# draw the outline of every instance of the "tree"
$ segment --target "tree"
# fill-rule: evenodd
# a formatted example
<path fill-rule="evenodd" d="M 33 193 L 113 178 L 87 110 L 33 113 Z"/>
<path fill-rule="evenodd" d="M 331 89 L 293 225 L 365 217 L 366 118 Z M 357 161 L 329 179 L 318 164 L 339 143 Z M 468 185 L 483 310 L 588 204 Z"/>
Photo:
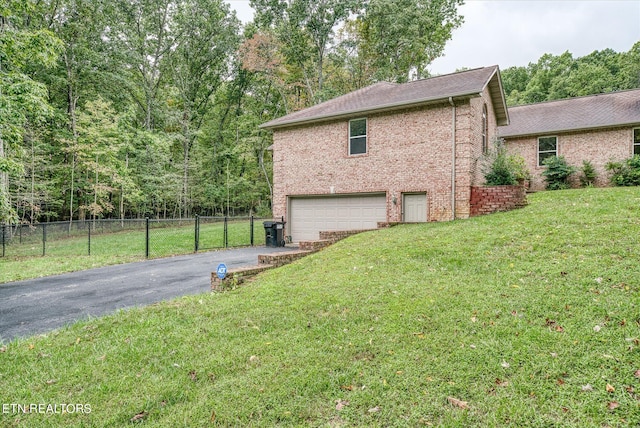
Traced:
<path fill-rule="evenodd" d="M 183 171 L 181 215 L 189 215 L 189 171 L 190 151 L 210 110 L 210 106 L 215 102 L 216 93 L 223 83 L 230 76 L 230 56 L 237 50 L 239 43 L 239 20 L 230 12 L 229 7 L 220 0 L 193 0 L 179 4 L 175 19 L 176 32 L 180 34 L 171 61 L 171 81 L 175 91 L 176 101 L 175 107 L 178 114 L 175 119 L 180 131 L 180 142 L 183 156 L 182 161 Z"/>
<path fill-rule="evenodd" d="M 49 67 L 54 64 L 61 47 L 60 42 L 48 30 L 28 28 L 30 13 L 36 13 L 35 3 L 12 1 L 0 8 L 0 222 L 16 221 L 16 210 L 11 206 L 9 191 L 9 176 L 22 173 L 23 165 L 17 161 L 22 150 L 23 137 L 29 125 L 41 124 L 51 112 L 47 97 L 47 90 L 43 84 L 32 79 L 28 72 L 30 68 L 38 66 Z"/>
<path fill-rule="evenodd" d="M 256 12 L 255 21 L 258 27 L 264 30 L 273 30 L 280 41 L 283 54 L 289 65 L 295 67 L 302 77 L 301 82 L 307 90 L 309 97 L 314 103 L 322 100 L 322 92 L 325 86 L 324 65 L 328 50 L 332 43 L 335 28 L 347 20 L 350 14 L 357 11 L 362 2 L 352 0 L 251 0 L 251 5 Z"/>
<path fill-rule="evenodd" d="M 399 82 L 404 82 L 429 76 L 428 65 L 435 59 L 442 55 L 446 42 L 451 39 L 452 31 L 463 23 L 463 18 L 457 14 L 457 7 L 462 4 L 463 0 L 371 0 L 361 18 L 364 22 L 362 27 L 364 46 L 363 52 L 373 65 L 375 80 L 385 80 Z"/>
<path fill-rule="evenodd" d="M 122 72 L 129 74 L 121 79 L 132 99 L 141 111 L 143 125 L 146 130 L 151 130 L 156 126 L 158 99 L 168 69 L 167 66 L 177 41 L 178 34 L 175 30 L 174 22 L 177 5 L 175 0 L 112 0 L 115 6 L 108 25 L 105 29 L 104 36 L 110 44 L 110 57 L 123 67 Z"/>
<path fill-rule="evenodd" d="M 78 114 L 78 144 L 74 154 L 77 159 L 80 171 L 85 174 L 86 188 L 81 189 L 85 196 L 81 209 L 89 212 L 93 219 L 111 213 L 114 209 L 111 196 L 123 181 L 121 176 L 123 159 L 118 157 L 120 147 L 124 142 L 122 131 L 118 126 L 119 117 L 110 104 L 102 99 L 98 99 L 87 103 L 83 111 Z"/>
<path fill-rule="evenodd" d="M 559 56 L 545 54 L 535 63 L 531 63 L 526 67 L 510 67 L 502 72 L 503 85 L 508 105 L 514 105 L 596 94 L 607 92 L 632 89 L 640 87 L 640 41 L 627 52 L 618 53 L 610 49 L 595 51 L 588 55 L 574 59 L 570 52 L 566 52 Z"/>

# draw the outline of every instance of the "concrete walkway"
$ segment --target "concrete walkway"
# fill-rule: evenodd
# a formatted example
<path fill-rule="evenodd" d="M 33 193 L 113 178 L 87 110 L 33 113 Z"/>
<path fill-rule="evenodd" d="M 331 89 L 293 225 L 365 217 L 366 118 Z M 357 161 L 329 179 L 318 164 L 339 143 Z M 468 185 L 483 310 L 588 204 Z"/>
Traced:
<path fill-rule="evenodd" d="M 47 332 L 79 320 L 105 315 L 123 308 L 142 306 L 185 295 L 209 292 L 211 274 L 219 263 L 225 263 L 229 269 L 257 264 L 258 255 L 286 251 L 295 251 L 298 247 L 275 248 L 256 247 L 225 250 L 118 265 L 30 280 L 0 284 L 0 343 L 5 343 L 13 339 Z"/>

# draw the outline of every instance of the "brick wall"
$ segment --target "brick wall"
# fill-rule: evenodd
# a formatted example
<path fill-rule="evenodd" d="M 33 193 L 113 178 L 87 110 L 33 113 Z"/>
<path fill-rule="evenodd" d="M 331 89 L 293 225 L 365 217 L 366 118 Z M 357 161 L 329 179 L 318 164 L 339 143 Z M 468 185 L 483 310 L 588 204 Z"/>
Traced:
<path fill-rule="evenodd" d="M 352 156 L 348 155 L 348 119 L 276 130 L 274 134 L 274 165 L 273 216 L 287 216 L 287 196 L 316 195 L 370 193 L 378 192 L 387 194 L 387 222 L 402 221 L 402 193 L 426 192 L 428 200 L 428 221 L 451 220 L 452 128 L 452 108 L 447 101 L 438 105 L 360 116 L 367 117 L 367 154 Z M 463 219 L 469 216 L 470 185 L 479 184 L 477 166 L 481 143 L 480 134 L 482 105 L 486 102 L 489 114 L 489 138 L 495 134 L 495 118 L 487 89 L 480 97 L 456 101 L 456 216 Z"/>
<path fill-rule="evenodd" d="M 507 211 L 523 207 L 527 205 L 526 192 L 523 186 L 488 186 L 484 187 L 472 186 L 470 190 L 471 192 L 471 199 L 470 203 L 471 209 L 471 216 L 483 215 L 501 211 Z"/>
<path fill-rule="evenodd" d="M 580 168 L 584 159 L 592 162 L 598 174 L 595 186 L 609 186 L 609 175 L 604 166 L 610 161 L 619 161 L 631 157 L 633 153 L 633 134 L 632 127 L 623 128 L 609 128 L 597 130 L 564 133 L 548 134 L 550 136 L 557 136 L 557 147 L 559 156 L 564 156 L 568 164 Z M 505 139 L 508 152 L 520 155 L 524 157 L 528 168 L 532 175 L 530 190 L 544 190 L 546 185 L 542 173 L 545 168 L 537 165 L 537 136 L 510 138 Z M 573 185 L 577 186 L 579 182 L 578 177 L 579 173 L 575 173 L 572 178 Z"/>

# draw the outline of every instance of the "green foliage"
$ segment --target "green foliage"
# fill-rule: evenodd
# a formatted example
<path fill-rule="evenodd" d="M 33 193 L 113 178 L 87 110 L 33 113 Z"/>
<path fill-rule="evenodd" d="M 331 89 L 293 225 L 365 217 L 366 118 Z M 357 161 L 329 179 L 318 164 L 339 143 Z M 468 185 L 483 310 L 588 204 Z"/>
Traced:
<path fill-rule="evenodd" d="M 640 155 L 635 155 L 631 158 L 620 162 L 611 162 L 607 163 L 606 168 L 612 174 L 610 179 L 612 184 L 618 186 L 636 186 L 640 185 Z"/>
<path fill-rule="evenodd" d="M 585 160 L 580 170 L 580 174 L 579 179 L 582 187 L 589 187 L 593 186 L 598 175 L 593 165 L 589 160 Z"/>
<path fill-rule="evenodd" d="M 484 156 L 482 164 L 482 170 L 485 180 L 485 184 L 489 186 L 506 185 L 514 185 L 522 182 L 530 178 L 530 174 L 526 166 L 525 159 L 518 155 L 509 155 L 502 139 L 499 139 L 494 141 L 489 151 Z"/>
<path fill-rule="evenodd" d="M 575 167 L 568 165 L 564 157 L 562 156 L 552 156 L 545 159 L 543 162 L 545 169 L 542 173 L 547 183 L 546 188 L 549 190 L 557 190 L 566 189 L 571 188 L 569 180 L 570 176 L 576 171 Z"/>
<path fill-rule="evenodd" d="M 367 57 L 376 82 L 382 80 L 404 82 L 429 76 L 428 67 L 431 62 L 443 54 L 445 45 L 451 38 L 452 32 L 462 24 L 463 18 L 458 15 L 457 8 L 462 4 L 462 0 L 371 0 L 361 18 L 363 24 L 360 28 L 363 44 L 361 53 Z"/>
<path fill-rule="evenodd" d="M 501 72 L 504 90 L 508 105 L 518 105 L 601 93 L 606 92 L 640 88 L 640 42 L 638 42 L 627 52 L 616 52 L 611 49 L 605 49 L 601 51 L 595 51 L 583 57 L 575 58 L 568 51 L 558 56 L 550 54 L 545 54 L 536 62 L 524 67 L 510 67 Z"/>

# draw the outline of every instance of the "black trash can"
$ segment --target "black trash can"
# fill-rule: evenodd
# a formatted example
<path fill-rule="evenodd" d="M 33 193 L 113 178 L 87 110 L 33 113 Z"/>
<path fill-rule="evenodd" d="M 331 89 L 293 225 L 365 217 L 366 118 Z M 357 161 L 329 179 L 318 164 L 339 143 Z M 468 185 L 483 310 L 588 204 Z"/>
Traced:
<path fill-rule="evenodd" d="M 265 230 L 265 243 L 267 247 L 281 247 L 285 246 L 284 233 L 284 228 L 285 222 L 271 221 L 265 221 L 263 223 Z"/>

